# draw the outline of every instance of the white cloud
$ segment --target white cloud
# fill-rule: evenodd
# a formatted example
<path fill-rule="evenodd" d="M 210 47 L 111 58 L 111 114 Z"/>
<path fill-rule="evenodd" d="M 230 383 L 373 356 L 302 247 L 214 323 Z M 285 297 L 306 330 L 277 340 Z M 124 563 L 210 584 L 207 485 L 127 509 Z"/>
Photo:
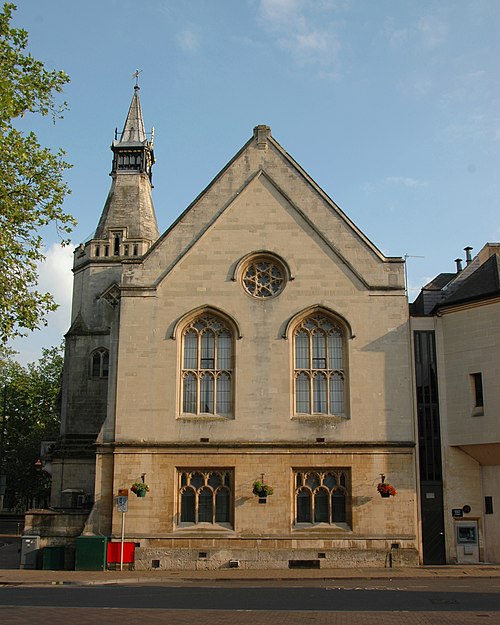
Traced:
<path fill-rule="evenodd" d="M 340 42 L 335 32 L 335 26 L 329 14 L 340 6 L 335 0 L 324 0 L 318 3 L 311 0 L 260 0 L 259 11 L 259 18 L 264 28 L 273 34 L 274 39 L 281 48 L 289 52 L 298 65 L 316 65 L 318 69 L 318 75 L 325 77 L 339 77 L 339 52 L 341 48 Z"/>
<path fill-rule="evenodd" d="M 384 192 L 385 189 L 389 186 L 395 186 L 404 187 L 410 189 L 414 189 L 427 186 L 427 181 L 415 179 L 417 178 L 399 176 L 389 176 L 372 183 L 367 183 L 363 185 L 363 189 L 364 193 L 369 194 Z"/>
<path fill-rule="evenodd" d="M 490 92 L 491 89 L 489 76 L 486 71 L 482 69 L 451 76 L 447 89 L 443 91 L 439 98 L 439 104 L 444 107 L 464 102 L 474 102 L 479 100 L 479 94 L 483 95 Z"/>
<path fill-rule="evenodd" d="M 177 41 L 179 45 L 183 51 L 191 54 L 197 52 L 200 46 L 200 39 L 198 34 L 193 28 L 187 27 L 177 34 Z"/>
<path fill-rule="evenodd" d="M 73 277 L 72 270 L 74 249 L 73 245 L 62 246 L 54 242 L 46 253 L 45 261 L 39 264 L 40 288 L 49 290 L 60 303 L 71 303 Z"/>
<path fill-rule="evenodd" d="M 427 49 L 433 49 L 441 45 L 446 41 L 448 34 L 448 27 L 446 23 L 435 16 L 429 15 L 423 17 L 417 22 L 416 26 L 408 27 L 398 27 L 395 23 L 394 18 L 390 17 L 386 18 L 384 25 L 384 30 L 390 46 L 394 48 L 399 48 L 408 44 L 418 45 Z"/>
<path fill-rule="evenodd" d="M 445 42 L 448 32 L 448 26 L 440 19 L 434 16 L 427 16 L 420 19 L 417 27 L 422 39 L 423 47 L 431 49 L 440 46 Z"/>
<path fill-rule="evenodd" d="M 399 29 L 392 31 L 389 35 L 389 42 L 391 47 L 397 48 L 405 44 L 408 39 L 408 29 Z"/>
<path fill-rule="evenodd" d="M 59 307 L 56 311 L 48 314 L 47 319 L 47 326 L 43 326 L 24 337 L 18 337 L 10 342 L 10 346 L 18 352 L 17 360 L 23 364 L 36 361 L 41 357 L 42 348 L 60 345 L 64 335 L 70 327 L 71 308 L 73 281 L 72 271 L 74 246 L 70 245 L 63 247 L 55 243 L 46 251 L 46 260 L 38 265 L 39 279 L 37 290 L 44 292 L 51 292 Z"/>
<path fill-rule="evenodd" d="M 74 247 L 70 245 L 63 247 L 55 242 L 47 251 L 45 261 L 39 264 L 39 290 L 51 293 L 59 307 L 56 312 L 49 314 L 49 323 L 56 330 L 62 332 L 66 332 L 69 327 L 71 308 L 73 281 L 73 276 L 72 272 Z"/>
<path fill-rule="evenodd" d="M 421 181 L 410 177 L 390 176 L 385 178 L 385 184 L 392 184 L 399 185 L 407 187 L 421 187 L 426 185 L 425 181 Z"/>
<path fill-rule="evenodd" d="M 282 24 L 289 22 L 292 17 L 296 16 L 304 4 L 304 0 L 261 0 L 260 7 L 260 11 L 263 18 L 272 22 Z"/>
<path fill-rule="evenodd" d="M 442 134 L 448 141 L 457 142 L 465 142 L 470 143 L 485 140 L 495 135 L 491 125 L 491 118 L 482 111 L 473 111 L 468 114 L 463 115 L 455 114 L 450 120 L 449 124 L 443 128 Z"/>
<path fill-rule="evenodd" d="M 284 49 L 289 51 L 298 65 L 316 65 L 323 69 L 331 69 L 330 74 L 333 78 L 338 76 L 337 65 L 338 67 L 338 54 L 340 50 L 340 43 L 328 32 L 320 30 L 308 30 L 310 31 L 300 33 L 290 34 L 285 37 L 280 37 L 278 40 L 279 45 Z"/>

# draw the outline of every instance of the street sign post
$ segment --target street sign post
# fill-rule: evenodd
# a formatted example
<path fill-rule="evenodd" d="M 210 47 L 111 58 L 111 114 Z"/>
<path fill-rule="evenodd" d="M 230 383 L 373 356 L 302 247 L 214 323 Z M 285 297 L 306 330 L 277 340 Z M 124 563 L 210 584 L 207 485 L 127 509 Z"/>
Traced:
<path fill-rule="evenodd" d="M 120 496 L 118 496 L 118 500 L 117 504 L 118 508 L 118 511 L 124 513 L 128 512 L 128 497 Z"/>
<path fill-rule="evenodd" d="M 120 571 L 123 571 L 123 554 L 124 546 L 125 524 L 125 513 L 128 512 L 128 489 L 119 489 L 118 493 L 117 502 L 118 511 L 122 513 L 121 535 L 120 556 Z"/>

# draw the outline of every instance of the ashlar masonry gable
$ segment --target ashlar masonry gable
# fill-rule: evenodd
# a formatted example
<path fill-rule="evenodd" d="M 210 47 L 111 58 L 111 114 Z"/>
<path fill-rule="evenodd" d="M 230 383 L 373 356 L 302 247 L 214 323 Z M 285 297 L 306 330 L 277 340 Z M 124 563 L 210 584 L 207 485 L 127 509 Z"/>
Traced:
<path fill-rule="evenodd" d="M 238 153 L 155 244 L 146 256 L 142 265 L 130 267 L 123 276 L 123 288 L 156 286 L 194 244 L 248 188 L 256 178 L 266 178 L 289 205 L 303 225 L 313 229 L 325 244 L 368 290 L 393 290 L 404 289 L 403 259 L 384 256 L 297 163 L 291 157 L 271 135 L 268 127 L 257 126 L 254 135 Z M 265 139 L 262 138 L 261 128 L 266 128 Z"/>

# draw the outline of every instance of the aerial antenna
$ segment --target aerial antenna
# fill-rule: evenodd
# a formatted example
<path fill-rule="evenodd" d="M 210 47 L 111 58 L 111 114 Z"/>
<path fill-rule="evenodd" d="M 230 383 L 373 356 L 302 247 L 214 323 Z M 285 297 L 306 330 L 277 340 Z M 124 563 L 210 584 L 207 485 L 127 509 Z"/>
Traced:
<path fill-rule="evenodd" d="M 407 260 L 409 258 L 420 258 L 422 259 L 426 257 L 422 256 L 405 254 L 403 257 L 405 261 L 404 271 L 405 279 L 405 291 L 408 296 L 408 283 Z"/>

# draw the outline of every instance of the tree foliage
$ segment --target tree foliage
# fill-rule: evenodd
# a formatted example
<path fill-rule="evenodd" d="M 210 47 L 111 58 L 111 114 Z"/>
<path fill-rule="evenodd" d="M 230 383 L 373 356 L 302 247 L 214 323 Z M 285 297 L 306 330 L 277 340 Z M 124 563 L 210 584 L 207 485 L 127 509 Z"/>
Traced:
<path fill-rule="evenodd" d="M 57 308 L 52 296 L 36 290 L 38 278 L 37 264 L 44 259 L 44 244 L 41 229 L 49 224 L 55 224 L 63 244 L 68 242 L 63 239 L 77 222 L 62 209 L 63 200 L 69 191 L 62 175 L 69 165 L 64 159 L 64 151 L 52 152 L 49 148 L 41 146 L 35 133 L 20 131 L 15 125 L 20 119 L 30 114 L 45 116 L 52 115 L 54 121 L 61 116 L 66 104 L 56 105 L 55 99 L 69 79 L 63 71 L 47 71 L 42 63 L 25 52 L 29 37 L 25 30 L 11 27 L 12 14 L 16 7 L 6 2 L 0 14 L 0 337 L 3 342 L 12 337 L 37 328 L 42 323 L 46 324 L 46 315 Z"/>
<path fill-rule="evenodd" d="M 59 434 L 60 415 L 59 410 L 63 360 L 61 348 L 45 349 L 39 361 L 23 367 L 14 359 L 13 352 L 0 348 L 0 398 L 1 406 L 0 429 L 3 424 L 3 435 L 1 455 L 1 473 L 5 474 L 7 488 L 3 507 L 21 511 L 34 505 L 41 506 L 47 505 L 50 492 L 50 476 L 34 464 L 40 457 L 41 441 L 55 441 Z"/>

